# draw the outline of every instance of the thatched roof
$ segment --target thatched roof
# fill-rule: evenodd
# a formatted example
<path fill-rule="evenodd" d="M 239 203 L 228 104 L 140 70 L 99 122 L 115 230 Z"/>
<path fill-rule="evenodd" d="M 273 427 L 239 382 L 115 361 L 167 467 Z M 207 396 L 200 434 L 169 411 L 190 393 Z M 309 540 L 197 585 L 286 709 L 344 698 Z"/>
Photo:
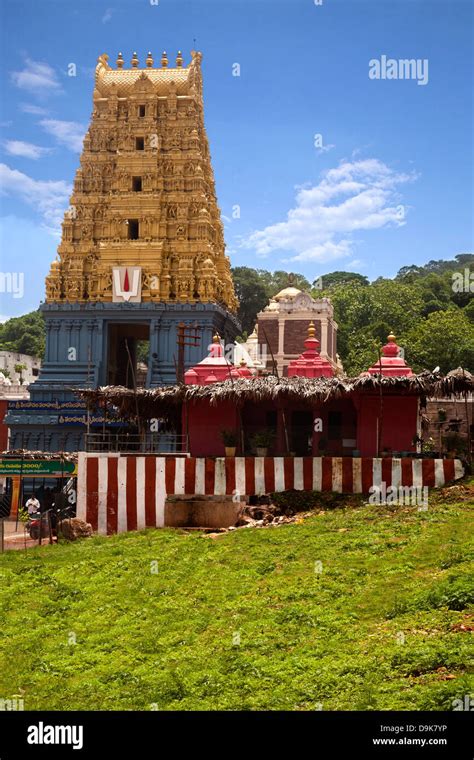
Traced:
<path fill-rule="evenodd" d="M 377 392 L 405 394 L 429 397 L 446 397 L 474 392 L 474 377 L 466 371 L 456 371 L 444 377 L 436 373 L 424 372 L 417 375 L 393 377 L 374 375 L 364 375 L 354 378 L 334 377 L 330 378 L 276 377 L 272 376 L 236 379 L 207 385 L 182 385 L 167 386 L 151 389 L 131 389 L 120 386 L 107 386 L 96 389 L 75 389 L 76 393 L 84 400 L 90 409 L 105 405 L 113 408 L 120 417 L 135 418 L 137 411 L 142 419 L 157 417 L 169 418 L 177 414 L 182 403 L 206 400 L 213 406 L 222 401 L 229 401 L 238 405 L 246 403 L 277 402 L 297 402 L 310 406 L 359 392 Z"/>
<path fill-rule="evenodd" d="M 39 450 L 15 449 L 0 451 L 0 458 L 2 459 L 15 458 L 16 459 L 48 461 L 52 460 L 57 461 L 63 460 L 69 462 L 77 462 L 78 457 L 77 452 L 51 452 Z"/>

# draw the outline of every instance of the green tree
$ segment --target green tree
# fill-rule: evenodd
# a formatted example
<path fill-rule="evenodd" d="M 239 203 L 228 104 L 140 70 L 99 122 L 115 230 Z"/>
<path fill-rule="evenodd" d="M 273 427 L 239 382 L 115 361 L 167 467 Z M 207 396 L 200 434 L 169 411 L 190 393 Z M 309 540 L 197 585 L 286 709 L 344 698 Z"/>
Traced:
<path fill-rule="evenodd" d="M 265 270 L 256 270 L 262 283 L 264 284 L 267 292 L 268 298 L 270 298 L 277 294 L 281 290 L 290 286 L 297 288 L 304 291 L 309 291 L 311 287 L 309 282 L 304 275 L 297 273 L 292 273 L 290 282 L 290 276 L 288 272 L 282 270 L 278 270 L 274 272 L 270 272 Z"/>
<path fill-rule="evenodd" d="M 19 380 L 21 386 L 23 383 L 23 371 L 27 369 L 27 365 L 23 363 L 16 363 L 14 366 L 14 370 L 19 376 Z"/>
<path fill-rule="evenodd" d="M 20 317 L 12 318 L 0 325 L 0 350 L 11 351 L 30 355 L 42 358 L 44 354 L 45 342 L 45 328 L 43 315 L 39 310 L 29 313 Z"/>
<path fill-rule="evenodd" d="M 438 365 L 444 374 L 460 366 L 470 371 L 474 371 L 474 327 L 462 310 L 453 308 L 443 311 L 437 311 L 430 314 L 407 332 L 406 337 L 406 359 L 415 371 L 432 370 Z"/>
<path fill-rule="evenodd" d="M 350 283 L 354 283 L 366 286 L 370 285 L 367 277 L 358 273 L 342 271 L 334 271 L 316 278 L 313 282 L 314 288 L 312 292 L 313 297 L 317 298 L 319 290 L 331 288 L 337 285 L 346 285 Z M 319 282 L 321 283 L 321 287 L 319 287 Z"/>
<path fill-rule="evenodd" d="M 365 371 L 379 360 L 379 351 L 382 345 L 386 343 L 386 340 L 377 339 L 372 333 L 371 328 L 366 328 L 354 334 L 350 342 L 348 352 L 343 360 L 344 368 L 345 372 L 351 376 L 356 376 Z"/>
<path fill-rule="evenodd" d="M 464 308 L 463 312 L 466 317 L 473 323 L 474 323 L 474 298 L 472 298 L 467 306 Z"/>
<path fill-rule="evenodd" d="M 336 286 L 322 292 L 331 298 L 335 312 L 335 318 L 338 325 L 338 352 L 343 360 L 345 371 L 349 374 L 357 374 L 377 360 L 377 347 L 385 344 L 389 332 L 393 331 L 401 344 L 407 331 L 421 320 L 423 301 L 419 287 L 394 280 L 380 278 L 368 287 L 356 282 Z M 369 365 L 366 359 L 370 356 Z"/>
<path fill-rule="evenodd" d="M 238 314 L 239 319 L 242 325 L 242 332 L 250 333 L 254 329 L 258 312 L 264 309 L 270 299 L 281 290 L 289 286 L 289 273 L 281 270 L 273 272 L 249 267 L 234 267 L 232 271 L 235 291 L 240 303 Z M 292 276 L 292 285 L 298 289 L 310 291 L 310 282 L 302 275 L 297 273 Z"/>
<path fill-rule="evenodd" d="M 242 330 L 248 333 L 252 331 L 256 321 L 256 315 L 260 311 L 267 305 L 268 301 L 267 290 L 259 275 L 258 270 L 248 267 L 237 267 L 232 269 L 232 274 L 236 295 L 239 301 L 238 317 L 242 326 Z"/>
<path fill-rule="evenodd" d="M 466 267 L 470 268 L 474 267 L 474 254 L 470 253 L 456 255 L 453 259 L 446 260 L 442 259 L 438 260 L 431 260 L 426 264 L 422 266 L 418 266 L 414 265 L 402 267 L 396 275 L 396 279 L 402 279 L 413 276 L 417 277 L 427 275 L 431 273 L 438 274 L 442 274 L 448 272 L 460 271 Z"/>

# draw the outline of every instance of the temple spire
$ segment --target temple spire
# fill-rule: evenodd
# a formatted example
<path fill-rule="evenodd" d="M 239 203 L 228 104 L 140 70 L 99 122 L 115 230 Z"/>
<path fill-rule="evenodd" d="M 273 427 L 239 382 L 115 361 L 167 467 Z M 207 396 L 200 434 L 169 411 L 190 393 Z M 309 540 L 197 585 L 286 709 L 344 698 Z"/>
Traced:
<path fill-rule="evenodd" d="M 314 378 L 315 377 L 333 377 L 334 371 L 330 363 L 325 359 L 320 356 L 319 349 L 320 343 L 316 336 L 316 330 L 313 320 L 308 325 L 307 336 L 304 342 L 305 350 L 297 359 L 291 361 L 288 366 L 288 377 L 299 376 Z"/>
<path fill-rule="evenodd" d="M 396 341 L 396 337 L 391 331 L 387 338 L 387 343 L 382 347 L 380 359 L 364 374 L 390 376 L 409 376 L 413 374 L 412 370 L 406 363 L 404 359 L 401 355 L 401 350 Z"/>

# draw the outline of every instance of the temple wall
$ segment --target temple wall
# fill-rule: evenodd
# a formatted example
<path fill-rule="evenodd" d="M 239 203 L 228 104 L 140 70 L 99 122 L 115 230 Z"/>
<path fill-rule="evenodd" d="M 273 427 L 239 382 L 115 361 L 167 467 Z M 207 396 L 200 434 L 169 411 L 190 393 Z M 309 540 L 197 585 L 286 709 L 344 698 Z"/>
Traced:
<path fill-rule="evenodd" d="M 152 527 L 165 527 L 172 524 L 172 503 L 165 504 L 168 495 L 222 496 L 238 501 L 245 496 L 292 489 L 331 492 L 368 494 L 371 487 L 376 486 L 438 487 L 463 476 L 465 470 L 460 460 L 448 459 L 304 457 L 255 457 L 211 458 L 138 456 L 111 454 L 92 454 L 80 453 L 78 465 L 78 491 L 77 516 L 91 523 L 94 531 L 104 535 Z"/>
<path fill-rule="evenodd" d="M 284 354 L 297 355 L 301 354 L 304 338 L 307 334 L 309 325 L 311 320 L 305 319 L 291 319 L 284 322 Z M 313 319 L 316 337 L 321 343 L 321 320 L 317 319 Z"/>
<path fill-rule="evenodd" d="M 377 451 L 378 431 L 378 426 L 382 424 L 381 450 L 387 449 L 391 452 L 409 452 L 416 451 L 416 447 L 413 443 L 413 439 L 417 432 L 418 422 L 418 398 L 414 396 L 401 396 L 391 397 L 387 395 L 383 395 L 383 406 L 381 412 L 380 397 L 375 395 L 364 395 L 359 398 L 358 404 L 359 410 L 358 427 L 358 443 L 357 448 L 362 456 L 370 455 Z"/>

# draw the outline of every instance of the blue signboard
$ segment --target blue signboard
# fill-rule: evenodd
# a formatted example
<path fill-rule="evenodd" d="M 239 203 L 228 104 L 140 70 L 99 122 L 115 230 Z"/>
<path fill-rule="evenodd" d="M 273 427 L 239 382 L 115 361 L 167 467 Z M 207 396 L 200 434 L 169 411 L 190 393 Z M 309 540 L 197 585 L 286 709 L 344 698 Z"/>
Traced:
<path fill-rule="evenodd" d="M 62 413 L 58 416 L 58 423 L 61 425 L 75 425 L 79 424 L 83 425 L 87 425 L 87 414 L 80 410 L 70 411 Z M 89 419 L 90 426 L 103 425 L 115 427 L 123 425 L 124 421 L 117 419 L 104 418 L 103 413 L 91 413 Z"/>
<path fill-rule="evenodd" d="M 51 410 L 58 411 L 62 409 L 75 410 L 82 410 L 86 409 L 86 405 L 77 400 L 67 401 L 63 401 L 61 402 L 57 400 L 51 401 L 41 401 L 19 400 L 9 401 L 8 408 L 10 410 L 15 410 L 19 409 L 26 410 Z"/>

